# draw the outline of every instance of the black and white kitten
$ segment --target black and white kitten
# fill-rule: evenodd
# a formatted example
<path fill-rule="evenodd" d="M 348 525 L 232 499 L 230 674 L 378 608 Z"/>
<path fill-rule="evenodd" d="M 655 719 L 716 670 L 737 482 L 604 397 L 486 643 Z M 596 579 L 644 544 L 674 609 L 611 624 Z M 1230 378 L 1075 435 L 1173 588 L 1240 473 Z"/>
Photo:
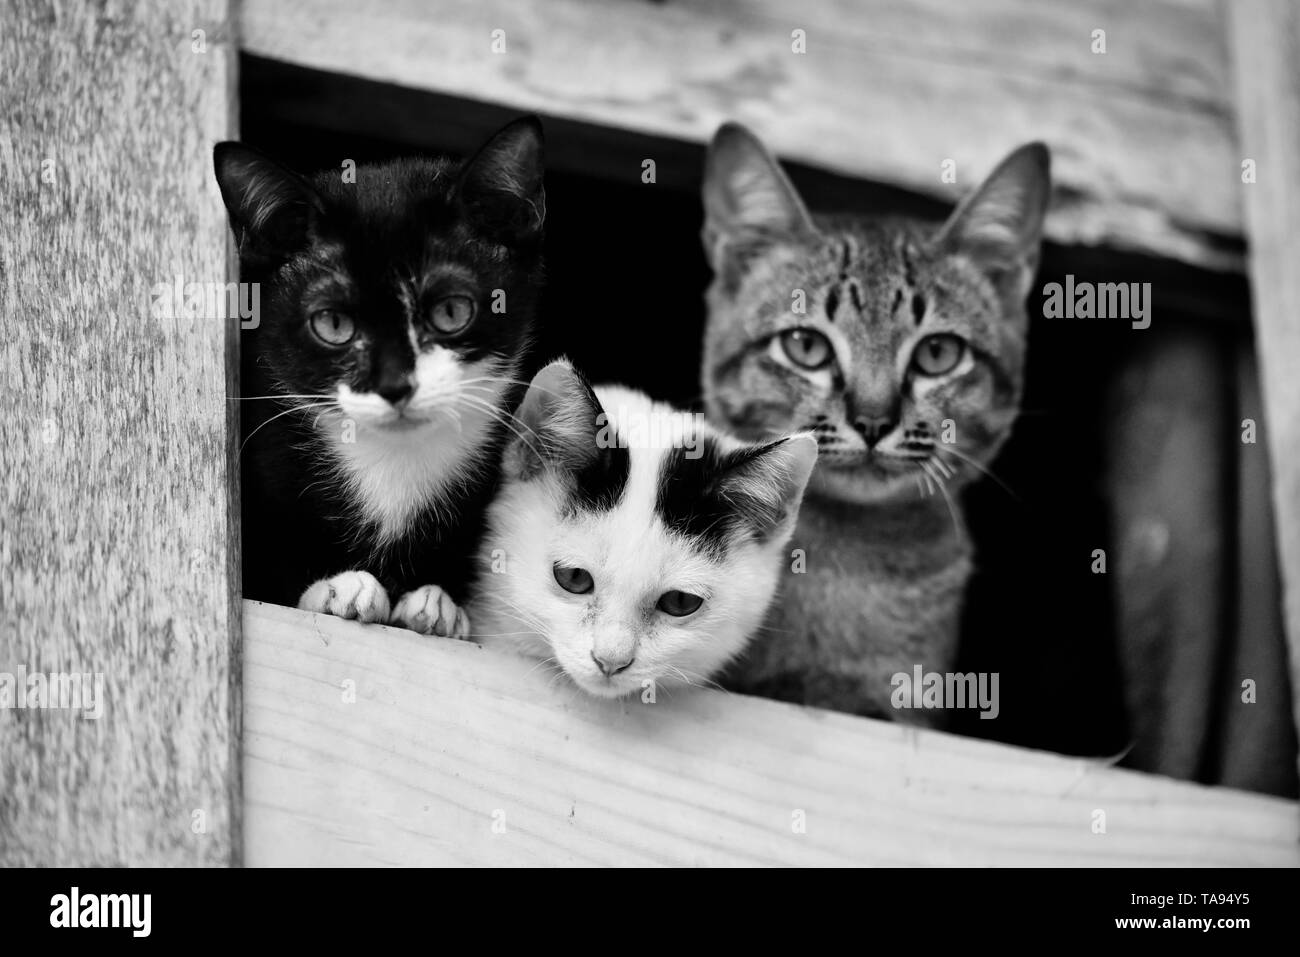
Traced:
<path fill-rule="evenodd" d="M 618 697 L 659 685 L 702 683 L 744 650 L 777 591 L 787 543 L 795 525 L 804 490 L 817 458 L 817 442 L 807 433 L 752 444 L 737 440 L 703 423 L 703 417 L 678 411 L 617 385 L 592 388 L 561 359 L 537 373 L 516 416 L 521 434 L 510 437 L 504 456 L 501 491 L 490 507 L 469 614 L 473 639 L 553 662 L 581 689 L 597 697 Z"/>
<path fill-rule="evenodd" d="M 419 630 L 448 635 L 465 627 L 455 610 L 470 580 L 483 511 L 492 494 L 509 411 L 522 393 L 542 268 L 540 244 L 545 210 L 541 126 L 534 117 L 507 124 L 465 163 L 426 159 L 401 160 L 301 177 L 242 143 L 220 143 L 214 153 L 216 174 L 240 250 L 241 281 L 260 283 L 260 323 L 242 338 L 244 595 L 359 620 L 410 625 L 408 602 L 392 607 L 389 599 L 433 582 L 448 613 L 426 621 L 431 591 L 422 589 Z"/>

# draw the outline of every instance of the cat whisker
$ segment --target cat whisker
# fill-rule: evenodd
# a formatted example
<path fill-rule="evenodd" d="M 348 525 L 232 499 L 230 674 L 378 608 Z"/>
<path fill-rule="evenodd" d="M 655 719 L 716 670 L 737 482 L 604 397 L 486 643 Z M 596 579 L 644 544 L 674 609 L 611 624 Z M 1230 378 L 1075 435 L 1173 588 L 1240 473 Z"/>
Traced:
<path fill-rule="evenodd" d="M 486 382 L 497 384 L 502 383 L 509 385 L 529 386 L 531 384 L 527 381 L 508 376 L 482 376 L 472 377 L 468 379 L 460 380 L 459 386 L 468 386 Z"/>
<path fill-rule="evenodd" d="M 326 394 L 293 394 L 285 393 L 283 394 L 273 394 L 258 396 L 233 396 L 227 395 L 226 398 L 233 401 L 269 400 L 274 399 L 303 399 L 326 400 L 333 400 L 334 396 Z"/>
<path fill-rule="evenodd" d="M 562 667 L 556 669 L 546 683 L 546 688 L 548 691 L 564 689 L 567 688 L 573 691 L 580 691 L 572 681 Z M 569 699 L 570 703 L 575 699 L 571 694 Z"/>
<path fill-rule="evenodd" d="M 493 595 L 488 597 L 499 602 L 503 610 L 520 621 L 520 622 L 533 628 L 539 635 L 544 633 L 544 624 L 538 615 L 523 608 L 502 596 Z"/>
<path fill-rule="evenodd" d="M 312 426 L 313 430 L 318 428 L 321 417 L 332 412 L 333 410 L 332 403 L 327 403 L 324 407 L 319 410 L 313 420 Z"/>
<path fill-rule="evenodd" d="M 244 440 L 241 444 L 239 451 L 241 455 L 248 442 L 263 428 L 267 425 L 286 415 L 305 412 L 315 408 L 328 408 L 330 403 L 313 403 L 305 405 L 297 405 L 283 411 L 269 418 L 252 431 Z"/>
<path fill-rule="evenodd" d="M 666 668 L 670 673 L 674 674 L 689 686 L 701 688 L 711 688 L 730 695 L 730 693 L 717 682 L 697 672 L 689 672 L 677 666 L 667 665 Z"/>
<path fill-rule="evenodd" d="M 464 429 L 463 416 L 461 410 L 456 408 L 454 404 L 441 405 L 434 411 L 445 413 L 452 422 L 455 427 L 457 432 L 463 434 Z"/>
<path fill-rule="evenodd" d="M 683 671 L 665 663 L 662 677 L 678 680 L 689 687 L 694 687 L 693 683 Z M 669 700 L 673 699 L 673 688 L 670 683 L 660 680 L 660 676 L 656 675 L 650 679 L 653 683 L 657 693 L 660 689 Z"/>
<path fill-rule="evenodd" d="M 933 464 L 930 459 L 922 463 L 922 467 L 935 479 L 939 490 L 942 495 L 953 522 L 954 530 L 960 538 L 964 538 L 960 522 L 958 518 L 955 505 L 941 477 L 930 471 Z"/>
<path fill-rule="evenodd" d="M 559 664 L 558 659 L 554 656 L 550 656 L 545 658 L 539 659 L 536 662 L 524 675 L 529 676 L 540 669 L 549 667 L 558 668 Z"/>
<path fill-rule="evenodd" d="M 501 377 L 477 377 L 461 381 L 460 386 L 467 386 L 484 382 L 523 386 L 543 392 L 550 396 L 562 398 L 564 394 L 545 388 L 538 383 L 503 376 Z"/>
<path fill-rule="evenodd" d="M 531 626 L 539 636 L 545 633 L 545 626 L 539 615 L 521 607 L 517 603 L 503 595 L 497 594 L 483 596 L 492 601 L 498 602 L 504 610 L 520 620 L 524 624 Z"/>
<path fill-rule="evenodd" d="M 931 497 L 934 493 L 933 479 L 929 471 L 926 470 L 924 460 L 916 466 L 918 470 L 917 478 L 918 484 L 918 489 L 921 493 L 923 497 Z"/>
<path fill-rule="evenodd" d="M 1010 496 L 1017 501 L 1022 501 L 1021 497 L 1016 493 L 1000 478 L 989 469 L 985 467 L 971 457 L 961 452 L 953 446 L 935 445 L 936 451 L 951 454 L 963 462 L 968 464 L 992 480 Z"/>
<path fill-rule="evenodd" d="M 543 458 L 542 454 L 523 432 L 513 424 L 520 421 L 510 413 L 504 413 L 501 409 L 478 397 L 466 394 L 461 396 L 461 400 L 482 411 L 508 429 L 539 458 Z"/>
<path fill-rule="evenodd" d="M 496 383 L 503 380 L 481 379 L 470 379 L 460 383 L 463 393 L 491 403 L 496 407 L 495 402 L 500 399 L 496 391 L 485 386 L 477 386 L 478 382 Z M 528 385 L 517 380 L 505 380 L 513 384 L 519 384 Z M 514 418 L 513 413 L 503 407 L 502 411 Z M 544 390 L 550 392 L 552 390 Z"/>

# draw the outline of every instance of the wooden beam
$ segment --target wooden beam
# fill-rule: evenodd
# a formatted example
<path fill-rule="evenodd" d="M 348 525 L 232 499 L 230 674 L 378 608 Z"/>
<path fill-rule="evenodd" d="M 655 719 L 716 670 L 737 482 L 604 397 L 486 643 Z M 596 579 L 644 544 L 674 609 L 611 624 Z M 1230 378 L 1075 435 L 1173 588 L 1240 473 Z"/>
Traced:
<path fill-rule="evenodd" d="M 1175 865 L 1300 864 L 1300 817 L 1293 802 L 1164 779 L 1109 767 L 1105 761 L 1073 759 L 758 699 L 694 689 L 659 695 L 654 704 L 590 700 L 529 661 L 469 645 L 246 601 L 245 718 L 246 860 L 249 865 L 630 864 Z M 1097 810 L 1105 813 L 1105 833 L 1093 833 Z"/>
<path fill-rule="evenodd" d="M 1300 74 L 1300 7 L 1287 0 L 1243 0 L 1223 4 L 1234 76 L 1240 142 L 1237 169 L 1246 158 L 1255 161 L 1255 183 L 1237 182 L 1247 223 L 1257 347 L 1272 471 L 1273 501 L 1276 515 L 1295 719 L 1300 729 L 1300 379 L 1294 367 L 1300 356 Z"/>
<path fill-rule="evenodd" d="M 240 60 L 241 137 L 300 170 L 337 169 L 346 157 L 358 162 L 420 152 L 466 155 L 518 114 L 517 109 L 333 73 L 250 55 Z M 686 194 L 686 202 L 698 209 L 706 145 L 548 116 L 546 123 L 546 164 L 549 183 L 568 174 L 637 193 L 647 188 L 637 180 L 630 183 L 626 174 L 649 156 L 656 159 L 656 190 Z M 1250 323 L 1246 275 L 1213 272 L 1190 263 L 1101 247 L 1046 245 L 1040 277 L 1092 274 L 1113 282 L 1152 282 L 1163 315 L 1220 323 Z M 952 211 L 951 198 L 938 198 L 789 161 L 784 166 L 812 210 L 897 216 L 941 221 Z M 625 229 L 633 229 L 637 211 L 626 209 Z M 684 232 L 694 236 L 695 224 L 684 224 Z M 552 254 L 549 269 L 564 264 Z M 689 396 L 698 395 L 698 385 L 692 381 Z"/>
<path fill-rule="evenodd" d="M 88 721 L 78 709 L 0 710 L 0 865 L 223 865 L 238 859 L 240 798 L 238 772 L 237 566 L 226 395 L 230 389 L 232 326 L 217 319 L 158 319 L 150 308 L 156 283 L 227 281 L 227 230 L 211 170 L 211 145 L 231 132 L 234 57 L 225 0 L 86 5 L 32 1 L 5 4 L 0 12 L 0 205 L 7 225 L 0 232 L 0 364 L 4 383 L 0 524 L 0 676 L 60 672 L 102 676 L 101 717 Z"/>
<path fill-rule="evenodd" d="M 1234 449 L 1236 477 L 1236 551 L 1235 626 L 1226 643 L 1228 653 L 1213 685 L 1217 724 L 1217 767 L 1211 782 L 1286 796 L 1297 794 L 1297 732 L 1292 725 L 1291 704 L 1294 691 L 1289 673 L 1276 545 L 1276 523 L 1271 501 L 1267 433 L 1259 424 L 1263 422 L 1258 365 L 1252 342 L 1241 343 L 1237 353 L 1237 413 L 1227 430 L 1229 447 Z M 1255 444 L 1242 443 L 1237 429 L 1245 419 L 1256 423 Z M 1253 681 L 1253 696 L 1245 695 L 1244 681 Z"/>
<path fill-rule="evenodd" d="M 1221 336 L 1205 325 L 1154 325 L 1149 330 L 1127 330 L 1103 417 L 1107 425 L 1106 498 L 1112 503 L 1112 546 L 1107 571 L 1114 581 L 1116 641 L 1133 744 L 1129 765 L 1141 770 L 1206 782 L 1219 695 L 1215 694 L 1229 641 L 1227 570 L 1231 568 L 1229 493 L 1225 455 L 1234 436 L 1229 433 L 1230 365 L 1221 354 Z"/>
<path fill-rule="evenodd" d="M 725 118 L 749 123 L 783 157 L 949 199 L 969 190 L 1015 144 L 1043 138 L 1053 147 L 1057 192 L 1048 236 L 1061 242 L 1116 245 L 1222 269 L 1242 269 L 1239 247 L 1223 238 L 1241 235 L 1241 211 L 1234 190 L 1235 155 L 1219 21 L 1212 0 L 1109 2 L 1087 10 L 1069 0 L 994 0 L 976 5 L 957 0 L 810 0 L 793 6 L 784 0 L 678 0 L 670 4 L 511 0 L 383 0 L 247 0 L 241 7 L 243 49 L 260 56 L 565 118 L 703 143 Z M 941 183 L 940 163 L 956 160 L 957 184 Z M 792 52 L 792 31 L 806 30 L 807 53 Z M 1106 53 L 1092 53 L 1093 30 L 1106 30 Z M 505 53 L 493 53 L 493 31 L 504 31 Z M 639 162 L 626 173 L 639 178 Z"/>

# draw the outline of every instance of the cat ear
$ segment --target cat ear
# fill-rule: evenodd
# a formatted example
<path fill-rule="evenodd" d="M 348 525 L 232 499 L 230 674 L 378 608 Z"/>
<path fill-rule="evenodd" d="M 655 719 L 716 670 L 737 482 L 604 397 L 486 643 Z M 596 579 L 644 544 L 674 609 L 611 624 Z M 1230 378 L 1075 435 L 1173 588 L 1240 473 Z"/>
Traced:
<path fill-rule="evenodd" d="M 214 169 L 226 208 L 242 254 L 273 256 L 285 256 L 302 248 L 307 242 L 312 219 L 323 209 L 319 196 L 306 180 L 252 148 L 237 142 L 221 142 L 214 147 Z"/>
<path fill-rule="evenodd" d="M 547 213 L 543 180 L 544 166 L 542 125 L 536 116 L 527 116 L 511 122 L 490 138 L 464 166 L 459 176 L 457 194 L 466 216 L 488 231 L 512 242 L 531 240 L 539 236 Z"/>
<path fill-rule="evenodd" d="M 1050 196 L 1050 153 L 1044 144 L 1036 142 L 1022 146 L 1006 157 L 975 192 L 962 201 L 940 232 L 939 242 L 949 251 L 966 255 L 987 272 L 1008 302 L 1023 304 L 1038 265 L 1042 228 Z"/>
<path fill-rule="evenodd" d="M 707 150 L 703 187 L 705 217 L 702 239 L 711 268 L 726 279 L 743 267 L 747 254 L 776 239 L 806 236 L 815 232 L 811 217 L 795 189 L 777 161 L 755 135 L 739 123 L 727 122 L 719 128 Z"/>
<path fill-rule="evenodd" d="M 575 474 L 595 464 L 604 453 L 597 441 L 604 422 L 603 408 L 591 387 L 567 360 L 559 359 L 548 364 L 535 375 L 515 416 L 521 434 L 512 437 L 504 455 L 505 471 L 516 478 L 529 480 L 549 465 L 562 475 Z"/>
<path fill-rule="evenodd" d="M 817 441 L 809 434 L 801 433 L 738 452 L 734 461 L 716 481 L 715 490 L 726 500 L 732 503 L 740 514 L 759 534 L 761 540 L 787 535 L 793 528 L 804 493 L 818 455 Z"/>

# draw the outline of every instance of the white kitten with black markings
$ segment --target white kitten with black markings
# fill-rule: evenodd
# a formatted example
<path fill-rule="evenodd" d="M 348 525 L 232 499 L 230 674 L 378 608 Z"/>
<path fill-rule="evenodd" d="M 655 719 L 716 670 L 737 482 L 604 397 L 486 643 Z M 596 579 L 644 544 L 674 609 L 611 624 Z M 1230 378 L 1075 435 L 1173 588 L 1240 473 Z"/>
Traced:
<path fill-rule="evenodd" d="M 471 637 L 554 662 L 579 688 L 598 697 L 620 697 L 650 686 L 703 683 L 744 649 L 776 592 L 784 554 L 818 450 L 813 437 L 798 435 L 763 443 L 744 443 L 705 425 L 700 417 L 677 411 L 621 386 L 593 389 L 562 359 L 539 371 L 517 413 L 521 433 L 505 449 L 501 490 L 489 509 L 477 583 L 470 600 Z"/>

